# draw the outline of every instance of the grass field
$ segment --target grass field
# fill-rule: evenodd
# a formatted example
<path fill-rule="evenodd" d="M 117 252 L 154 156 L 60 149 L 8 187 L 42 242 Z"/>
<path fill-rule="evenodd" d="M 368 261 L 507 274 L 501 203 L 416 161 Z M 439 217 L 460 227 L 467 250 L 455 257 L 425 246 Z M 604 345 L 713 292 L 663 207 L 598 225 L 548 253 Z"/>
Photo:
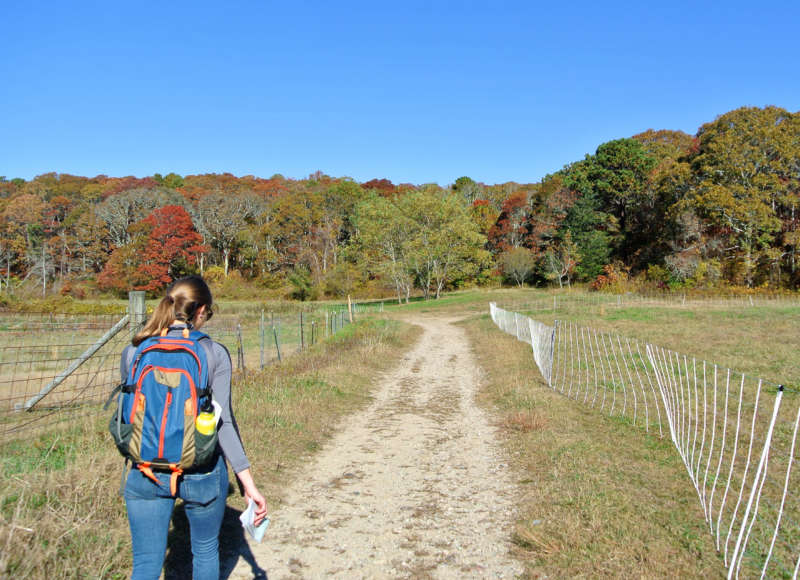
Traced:
<path fill-rule="evenodd" d="M 746 307 L 663 305 L 665 306 L 607 307 L 592 310 L 585 308 L 564 308 L 556 312 L 526 312 L 530 316 L 548 325 L 558 318 L 568 320 L 606 332 L 613 332 L 629 338 L 652 343 L 780 384 L 789 386 L 800 385 L 800 306 L 779 305 Z"/>
<path fill-rule="evenodd" d="M 467 291 L 451 294 L 436 302 L 421 301 L 401 306 L 387 304 L 386 312 L 448 310 L 465 315 L 488 313 L 488 303 L 494 301 L 501 307 L 520 312 L 551 326 L 554 320 L 566 320 L 604 332 L 613 332 L 629 338 L 651 343 L 779 384 L 800 386 L 800 323 L 800 303 L 774 302 L 748 306 L 746 302 L 698 301 L 682 304 L 678 301 L 618 307 L 610 296 L 606 305 L 593 303 L 585 299 L 587 295 L 578 293 L 558 295 L 557 309 L 551 309 L 553 292 L 529 289 L 507 289 L 490 291 Z"/>
<path fill-rule="evenodd" d="M 399 359 L 417 331 L 390 320 L 395 312 L 404 316 L 436 312 L 462 317 L 485 377 L 480 402 L 493 414 L 522 490 L 514 536 L 515 550 L 525 564 L 527 577 L 718 577 L 724 574 L 722 561 L 716 553 L 695 492 L 670 441 L 646 435 L 622 421 L 605 417 L 547 388 L 533 363 L 530 347 L 495 328 L 488 315 L 488 302 L 510 306 L 551 300 L 553 294 L 531 290 L 461 291 L 434 301 L 397 305 L 386 301 L 386 316 L 343 329 L 337 336 L 283 363 L 258 372 L 257 356 L 247 359 L 248 373 L 240 375 L 234 388 L 237 415 L 257 479 L 274 507 L 278 503 L 297 466 L 325 440 L 342 417 L 368 400 L 370 379 Z M 117 495 L 121 459 L 109 445 L 104 416 L 93 415 L 62 424 L 57 430 L 0 447 L 0 577 L 125 577 L 131 569 L 124 507 Z M 800 352 L 800 307 L 778 303 L 766 306 L 674 304 L 621 306 L 559 300 L 557 309 L 529 308 L 530 316 L 550 325 L 556 318 L 650 342 L 790 386 L 800 384 L 800 369 L 794 353 Z M 180 577 L 187 558 L 186 523 L 177 512 L 168 561 L 171 577 Z M 226 313 L 259 326 L 260 310 L 237 305 Z M 244 503 L 232 498 L 224 526 L 231 533 L 239 529 L 236 517 Z M 258 352 L 260 335 L 245 334 L 245 352 Z"/>

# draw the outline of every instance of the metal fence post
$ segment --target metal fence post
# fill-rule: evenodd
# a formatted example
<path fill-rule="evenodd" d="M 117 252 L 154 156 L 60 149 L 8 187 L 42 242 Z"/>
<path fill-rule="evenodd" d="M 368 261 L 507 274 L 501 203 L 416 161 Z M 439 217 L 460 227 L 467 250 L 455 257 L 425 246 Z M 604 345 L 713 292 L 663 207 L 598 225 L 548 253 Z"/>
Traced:
<path fill-rule="evenodd" d="M 264 367 L 265 349 L 265 328 L 264 309 L 261 310 L 260 329 L 260 368 L 262 371 Z"/>
<path fill-rule="evenodd" d="M 274 324 L 272 328 L 278 361 L 281 362 L 282 360 L 277 330 Z"/>
<path fill-rule="evenodd" d="M 243 371 L 245 370 L 244 355 L 243 345 L 241 324 L 237 324 L 237 363 L 238 369 Z"/>
<path fill-rule="evenodd" d="M 301 310 L 299 317 L 299 321 L 300 341 L 300 350 L 302 351 L 304 348 L 304 327 L 303 314 Z"/>

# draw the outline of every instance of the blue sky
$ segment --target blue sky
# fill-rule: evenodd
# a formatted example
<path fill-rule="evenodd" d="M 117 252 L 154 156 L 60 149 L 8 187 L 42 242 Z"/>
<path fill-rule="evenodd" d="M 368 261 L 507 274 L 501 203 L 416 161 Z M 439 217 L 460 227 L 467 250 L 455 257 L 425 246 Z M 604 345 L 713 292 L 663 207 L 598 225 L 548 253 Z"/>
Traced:
<path fill-rule="evenodd" d="M 800 2 L 460 2 L 255 2 L 230 1 L 52 2 L 5 0 L 0 6 L 3 25 L 0 76 L 0 176 L 29 178 L 50 171 L 90 176 L 215 173 L 302 178 L 317 170 L 362 181 L 385 177 L 396 183 L 450 183 L 464 174 L 484 183 L 534 182 L 591 152 L 601 143 L 652 128 L 695 132 L 700 125 L 740 106 L 778 105 L 794 112 L 800 110 L 797 27 L 800 22 Z"/>

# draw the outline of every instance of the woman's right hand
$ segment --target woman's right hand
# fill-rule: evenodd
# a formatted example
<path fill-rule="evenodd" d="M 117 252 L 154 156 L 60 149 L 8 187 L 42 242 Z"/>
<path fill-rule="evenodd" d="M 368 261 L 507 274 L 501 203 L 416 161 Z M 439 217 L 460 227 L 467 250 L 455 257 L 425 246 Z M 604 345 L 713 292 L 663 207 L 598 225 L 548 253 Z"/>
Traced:
<path fill-rule="evenodd" d="M 252 490 L 245 492 L 245 499 L 252 499 L 256 506 L 254 520 L 254 525 L 258 527 L 267 515 L 267 505 L 265 499 L 255 486 Z"/>
<path fill-rule="evenodd" d="M 256 486 L 249 468 L 237 473 L 237 476 L 242 484 L 245 493 L 244 496 L 246 500 L 252 499 L 256 506 L 254 524 L 258 527 L 268 513 L 266 501 Z"/>

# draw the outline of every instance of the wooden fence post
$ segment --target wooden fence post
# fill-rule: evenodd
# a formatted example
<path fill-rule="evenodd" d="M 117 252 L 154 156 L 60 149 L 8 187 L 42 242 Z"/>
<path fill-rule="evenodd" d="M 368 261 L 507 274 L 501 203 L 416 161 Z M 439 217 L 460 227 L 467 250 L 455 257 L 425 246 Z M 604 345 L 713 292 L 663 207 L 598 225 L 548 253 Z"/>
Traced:
<path fill-rule="evenodd" d="M 145 291 L 129 291 L 129 303 L 128 308 L 130 333 L 131 339 L 139 331 L 146 320 Z"/>

